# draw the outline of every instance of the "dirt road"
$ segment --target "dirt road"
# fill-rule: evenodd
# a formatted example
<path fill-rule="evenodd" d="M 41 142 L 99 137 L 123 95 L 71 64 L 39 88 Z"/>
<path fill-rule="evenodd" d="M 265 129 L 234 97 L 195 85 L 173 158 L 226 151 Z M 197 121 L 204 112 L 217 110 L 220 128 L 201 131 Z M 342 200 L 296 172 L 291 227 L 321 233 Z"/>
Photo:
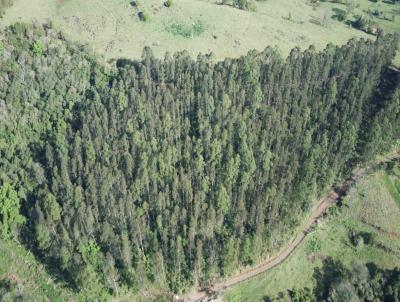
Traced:
<path fill-rule="evenodd" d="M 358 168 L 354 169 L 350 178 L 340 184 L 325 197 L 323 198 L 312 208 L 310 216 L 304 223 L 302 230 L 295 238 L 276 255 L 255 267 L 243 271 L 239 274 L 231 277 L 215 284 L 210 288 L 206 290 L 202 289 L 188 293 L 184 298 L 184 302 L 198 302 L 207 298 L 210 292 L 221 292 L 242 282 L 252 278 L 278 265 L 288 258 L 293 251 L 297 248 L 307 235 L 310 228 L 325 212 L 328 208 L 339 200 L 342 196 L 346 194 L 351 185 L 361 178 L 367 173 L 368 168 Z M 400 154 L 391 154 L 374 164 L 377 165 L 394 160 L 400 160 Z"/>

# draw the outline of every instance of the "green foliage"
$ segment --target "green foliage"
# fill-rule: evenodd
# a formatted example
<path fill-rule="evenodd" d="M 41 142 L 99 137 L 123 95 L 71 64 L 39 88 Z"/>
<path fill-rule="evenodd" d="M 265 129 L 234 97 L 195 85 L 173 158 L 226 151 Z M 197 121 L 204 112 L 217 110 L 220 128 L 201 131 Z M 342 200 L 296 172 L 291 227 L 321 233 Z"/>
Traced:
<path fill-rule="evenodd" d="M 365 232 L 357 232 L 351 229 L 350 231 L 349 229 L 349 239 L 352 244 L 357 248 L 359 249 L 363 247 L 365 243 L 366 244 L 373 244 L 373 237 L 371 233 Z"/>
<path fill-rule="evenodd" d="M 10 184 L 6 182 L 0 188 L 0 230 L 1 238 L 5 239 L 9 239 L 15 236 L 16 230 L 19 226 L 25 222 L 25 218 L 20 214 L 20 201 L 17 193 L 14 189 Z"/>
<path fill-rule="evenodd" d="M 82 244 L 82 243 L 78 246 L 78 250 L 82 256 L 84 261 L 89 264 L 94 265 L 92 266 L 96 267 L 99 265 L 100 259 L 99 260 L 100 252 L 100 248 L 96 243 L 95 241 L 91 240 L 89 240 L 87 244 Z"/>
<path fill-rule="evenodd" d="M 398 41 L 395 36 L 383 36 L 374 41 L 351 41 L 342 48 L 331 46 L 321 54 L 311 48 L 303 52 L 296 48 L 286 60 L 275 50 L 267 47 L 262 53 L 254 51 L 240 58 L 214 62 L 210 56 L 199 56 L 195 61 L 184 52 L 158 59 L 146 48 L 140 61 L 118 61 L 116 68 L 108 69 L 98 64 L 96 58 L 76 45 L 68 43 L 49 27 L 33 28 L 19 25 L 4 32 L 5 44 L 18 46 L 0 67 L 0 77 L 9 79 L 0 83 L 1 99 L 6 105 L 7 115 L 0 123 L 0 140 L 9 143 L 0 147 L 1 178 L 13 180 L 21 192 L 29 224 L 26 236 L 41 258 L 81 292 L 82 300 L 104 300 L 108 293 L 117 295 L 125 288 L 140 289 L 157 284 L 179 293 L 200 281 L 204 283 L 234 271 L 241 265 L 253 264 L 284 242 L 284 235 L 295 228 L 301 216 L 319 194 L 360 161 L 360 156 L 366 145 L 363 140 L 371 131 L 372 123 L 379 113 L 369 109 L 393 106 L 394 98 L 377 99 L 371 96 L 380 88 L 391 94 L 393 89 L 382 89 L 383 73 L 393 58 Z M 27 48 L 31 41 L 46 41 L 46 45 L 59 45 L 56 49 L 50 48 L 39 64 L 35 53 Z M 189 30 L 179 27 L 174 29 L 187 38 L 200 31 L 191 25 Z M 389 118 L 386 126 L 394 128 L 396 119 Z"/>
<path fill-rule="evenodd" d="M 400 274 L 400 269 L 386 270 L 377 267 L 371 263 L 365 265 L 358 262 L 354 262 L 349 270 L 339 261 L 329 258 L 324 260 L 322 268 L 315 269 L 314 276 L 316 287 L 313 293 L 309 288 L 288 290 L 291 301 L 297 301 L 301 302 L 310 301 L 366 301 L 370 300 L 383 301 L 394 301 L 399 298 Z M 274 298 L 265 297 L 269 301 L 284 301 L 283 297 L 286 295 L 283 291 Z"/>
<path fill-rule="evenodd" d="M 138 16 L 140 21 L 145 22 L 149 21 L 150 19 L 150 15 L 146 12 L 148 11 L 143 11 L 145 10 L 138 12 Z"/>
<path fill-rule="evenodd" d="M 224 215 L 228 213 L 230 206 L 230 198 L 227 192 L 225 187 L 222 185 L 221 185 L 217 193 L 216 199 L 217 201 L 217 207 L 222 213 Z"/>
<path fill-rule="evenodd" d="M 386 175 L 384 179 L 385 180 L 385 184 L 388 190 L 393 198 L 397 203 L 400 207 L 400 179 L 399 170 L 400 170 L 398 167 L 400 165 L 397 165 L 397 170 L 396 167 L 394 168 L 392 173 L 396 176 L 394 177 L 390 177 L 390 175 Z"/>
<path fill-rule="evenodd" d="M 377 35 L 381 30 L 376 22 L 375 22 L 370 18 L 366 16 L 362 15 L 358 15 L 360 16 L 356 16 L 356 20 L 351 24 L 356 28 L 366 32 L 367 33 Z"/>
<path fill-rule="evenodd" d="M 271 297 L 276 297 L 278 301 L 290 301 L 290 294 L 292 290 L 287 291 L 288 288 L 293 288 L 295 292 L 310 289 L 313 302 L 316 283 L 315 273 L 321 266 L 321 261 L 328 258 L 337 259 L 343 262 L 346 267 L 352 270 L 352 262 L 356 260 L 365 263 L 372 263 L 381 268 L 393 269 L 400 264 L 396 256 L 400 251 L 400 238 L 396 234 L 400 234 L 400 223 L 399 225 L 400 210 L 391 196 L 386 187 L 384 179 L 386 174 L 380 169 L 373 174 L 361 179 L 354 187 L 350 188 L 342 202 L 342 205 L 333 206 L 327 215 L 316 226 L 314 230 L 284 262 L 259 276 L 232 288 L 223 298 L 227 301 L 262 301 L 265 294 Z M 368 236 L 372 239 L 368 244 L 364 243 L 362 249 L 356 249 L 349 239 L 351 229 L 357 235 Z M 310 242 L 316 239 L 320 244 L 320 251 L 311 255 L 309 251 Z M 389 172 L 396 162 L 392 161 L 389 167 Z M 393 174 L 387 173 L 395 180 Z"/>
<path fill-rule="evenodd" d="M 41 56 L 43 54 L 44 48 L 43 44 L 39 41 L 35 41 L 32 45 L 31 49 L 34 54 L 38 56 Z"/>
<path fill-rule="evenodd" d="M 335 13 L 334 17 L 339 21 L 345 21 L 347 19 L 348 15 L 348 11 L 341 9 L 337 9 L 334 11 Z"/>
<path fill-rule="evenodd" d="M 174 35 L 180 36 L 188 39 L 190 38 L 194 38 L 200 35 L 206 30 L 205 24 L 199 19 L 194 22 L 190 24 L 186 24 L 173 21 L 167 24 L 165 28 L 167 32 L 169 32 Z"/>
<path fill-rule="evenodd" d="M 312 237 L 309 241 L 307 245 L 307 252 L 310 254 L 318 252 L 321 250 L 321 244 L 316 237 Z"/>
<path fill-rule="evenodd" d="M 290 298 L 292 302 L 312 302 L 313 300 L 312 292 L 309 288 L 305 288 L 303 289 L 296 289 L 290 290 Z"/>
<path fill-rule="evenodd" d="M 233 6 L 243 10 L 254 11 L 255 11 L 255 4 L 250 0 L 233 0 L 232 5 L 233 3 Z"/>
<path fill-rule="evenodd" d="M 169 8 L 170 7 L 172 7 L 174 3 L 173 0 L 166 0 L 164 3 L 165 6 Z"/>

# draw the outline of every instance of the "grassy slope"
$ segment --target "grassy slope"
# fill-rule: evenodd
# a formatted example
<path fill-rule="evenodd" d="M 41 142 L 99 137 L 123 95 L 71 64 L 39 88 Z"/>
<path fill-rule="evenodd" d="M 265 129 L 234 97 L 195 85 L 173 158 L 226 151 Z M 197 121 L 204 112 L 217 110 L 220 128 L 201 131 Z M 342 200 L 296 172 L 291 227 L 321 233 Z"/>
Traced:
<path fill-rule="evenodd" d="M 72 302 L 81 300 L 78 294 L 72 291 L 69 287 L 65 286 L 53 277 L 50 274 L 42 264 L 36 260 L 32 253 L 21 245 L 13 241 L 5 241 L 0 239 L 0 284 L 7 280 L 11 280 L 14 285 L 12 291 L 8 291 L 7 295 L 3 296 L 0 288 L 0 302 L 6 302 L 17 301 L 16 296 L 21 292 L 26 300 L 19 300 L 20 301 L 49 302 L 47 301 L 57 302 L 65 301 Z M 161 286 L 155 286 L 153 284 L 148 286 L 148 289 L 144 288 L 138 293 L 134 293 L 123 291 L 120 297 L 116 298 L 110 296 L 110 301 L 117 302 L 149 302 L 159 298 L 163 301 L 169 297 L 169 293 Z"/>
<path fill-rule="evenodd" d="M 400 177 L 389 176 L 385 171 L 381 170 L 362 180 L 350 190 L 343 202 L 344 206 L 341 210 L 336 207 L 332 209 L 331 214 L 318 225 L 315 232 L 308 236 L 301 246 L 292 254 L 286 262 L 272 270 L 256 278 L 242 284 L 228 292 L 225 298 L 229 302 L 256 301 L 261 301 L 266 294 L 273 296 L 279 292 L 289 288 L 300 288 L 305 286 L 313 287 L 312 277 L 314 268 L 320 266 L 324 257 L 329 256 L 342 261 L 348 265 L 356 259 L 366 262 L 373 262 L 384 268 L 392 268 L 400 264 Z M 372 233 L 374 237 L 374 244 L 366 245 L 358 249 L 351 244 L 348 238 L 348 234 L 350 229 Z M 315 244 L 321 246 L 316 251 L 312 251 Z M 393 189 L 397 183 L 397 190 Z"/>
<path fill-rule="evenodd" d="M 315 10 L 304 0 L 270 0 L 257 3 L 257 12 L 248 12 L 236 9 L 229 6 L 217 5 L 215 0 L 176 0 L 171 8 L 163 7 L 163 0 L 139 0 L 140 10 L 144 9 L 150 16 L 149 22 L 139 22 L 137 15 L 139 9 L 131 7 L 128 0 L 16 0 L 14 6 L 8 10 L 0 24 L 4 26 L 17 20 L 30 22 L 32 20 L 43 21 L 50 19 L 69 37 L 82 43 L 87 43 L 107 59 L 120 57 L 135 58 L 140 56 L 144 46 L 151 46 L 156 54 L 160 56 L 169 51 L 187 50 L 192 54 L 214 52 L 217 58 L 237 56 L 246 52 L 250 49 L 262 49 L 268 45 L 277 46 L 285 56 L 295 45 L 305 48 L 312 44 L 321 49 L 329 42 L 341 44 L 353 37 L 373 37 L 330 18 L 334 7 L 344 7 L 340 4 L 325 3 Z M 171 22 L 190 25 L 199 20 L 204 24 L 206 29 L 202 34 L 194 38 L 186 38 L 174 35 L 166 31 L 167 24 Z M 388 31 L 400 31 L 400 18 L 399 14 L 394 22 L 376 19 Z M 355 10 L 358 14 L 361 10 L 377 5 L 367 0 L 357 0 L 361 6 Z M 390 5 L 381 3 L 381 8 L 386 11 L 400 10 L 400 5 Z M 309 20 L 322 20 L 324 15 L 328 15 L 328 23 L 326 27 L 315 24 Z M 286 20 L 291 14 L 291 20 Z"/>
<path fill-rule="evenodd" d="M 45 269 L 44 266 L 37 262 L 33 255 L 25 249 L 25 248 L 14 242 L 6 242 L 0 239 L 0 282 L 4 280 L 11 280 L 19 285 L 17 289 L 29 297 L 29 300 L 36 301 L 75 301 L 76 299 L 74 293 L 64 287 L 59 283 L 55 284 L 54 280 Z M 13 301 L 12 298 L 0 296 L 0 301 Z"/>

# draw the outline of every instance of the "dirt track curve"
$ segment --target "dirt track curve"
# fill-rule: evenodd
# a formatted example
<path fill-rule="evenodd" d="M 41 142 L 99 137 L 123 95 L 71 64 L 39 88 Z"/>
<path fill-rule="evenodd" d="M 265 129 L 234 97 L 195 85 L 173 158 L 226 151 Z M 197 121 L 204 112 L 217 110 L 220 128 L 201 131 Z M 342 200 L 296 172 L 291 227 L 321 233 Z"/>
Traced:
<path fill-rule="evenodd" d="M 245 270 L 238 274 L 215 284 L 211 287 L 206 289 L 201 289 L 188 293 L 183 297 L 185 302 L 199 302 L 208 297 L 211 292 L 222 292 L 231 287 L 267 271 L 278 265 L 288 258 L 293 251 L 297 248 L 307 235 L 310 228 L 325 212 L 328 208 L 339 200 L 342 196 L 346 194 L 351 185 L 365 175 L 370 167 L 365 168 L 358 168 L 354 169 L 350 178 L 340 184 L 323 198 L 313 207 L 309 218 L 305 221 L 301 231 L 286 247 L 273 257 L 255 267 Z M 400 154 L 391 154 L 374 164 L 374 166 L 387 162 L 395 160 L 400 160 Z"/>

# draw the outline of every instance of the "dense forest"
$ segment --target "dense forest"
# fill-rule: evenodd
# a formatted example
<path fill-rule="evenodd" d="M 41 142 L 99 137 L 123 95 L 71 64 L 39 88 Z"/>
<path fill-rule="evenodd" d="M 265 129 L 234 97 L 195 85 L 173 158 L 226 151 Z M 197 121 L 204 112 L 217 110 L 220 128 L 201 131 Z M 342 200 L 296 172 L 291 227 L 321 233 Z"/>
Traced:
<path fill-rule="evenodd" d="M 353 166 L 389 148 L 394 139 L 400 137 L 399 75 L 388 68 L 395 54 L 400 37 L 392 35 L 380 36 L 375 40 L 352 40 L 342 47 L 330 45 L 323 51 L 293 49 L 286 60 L 274 49 L 268 48 L 261 52 L 252 51 L 243 57 L 215 62 L 211 55 L 200 55 L 194 60 L 186 53 L 166 54 L 164 59 L 155 58 L 149 48 L 144 49 L 142 60 L 137 61 L 119 60 L 116 67 L 107 67 L 99 63 L 95 56 L 80 46 L 68 42 L 50 26 L 15 24 L 0 34 L 0 200 L 1 236 L 6 239 L 18 238 L 60 278 L 66 281 L 88 301 L 105 299 L 110 294 L 120 295 L 125 289 L 138 290 L 147 283 L 164 284 L 172 291 L 179 292 L 195 284 L 206 284 L 218 276 L 232 274 L 239 266 L 254 264 L 284 242 L 285 237 L 299 222 L 303 213 L 309 209 L 315 199 L 351 170 Z"/>

